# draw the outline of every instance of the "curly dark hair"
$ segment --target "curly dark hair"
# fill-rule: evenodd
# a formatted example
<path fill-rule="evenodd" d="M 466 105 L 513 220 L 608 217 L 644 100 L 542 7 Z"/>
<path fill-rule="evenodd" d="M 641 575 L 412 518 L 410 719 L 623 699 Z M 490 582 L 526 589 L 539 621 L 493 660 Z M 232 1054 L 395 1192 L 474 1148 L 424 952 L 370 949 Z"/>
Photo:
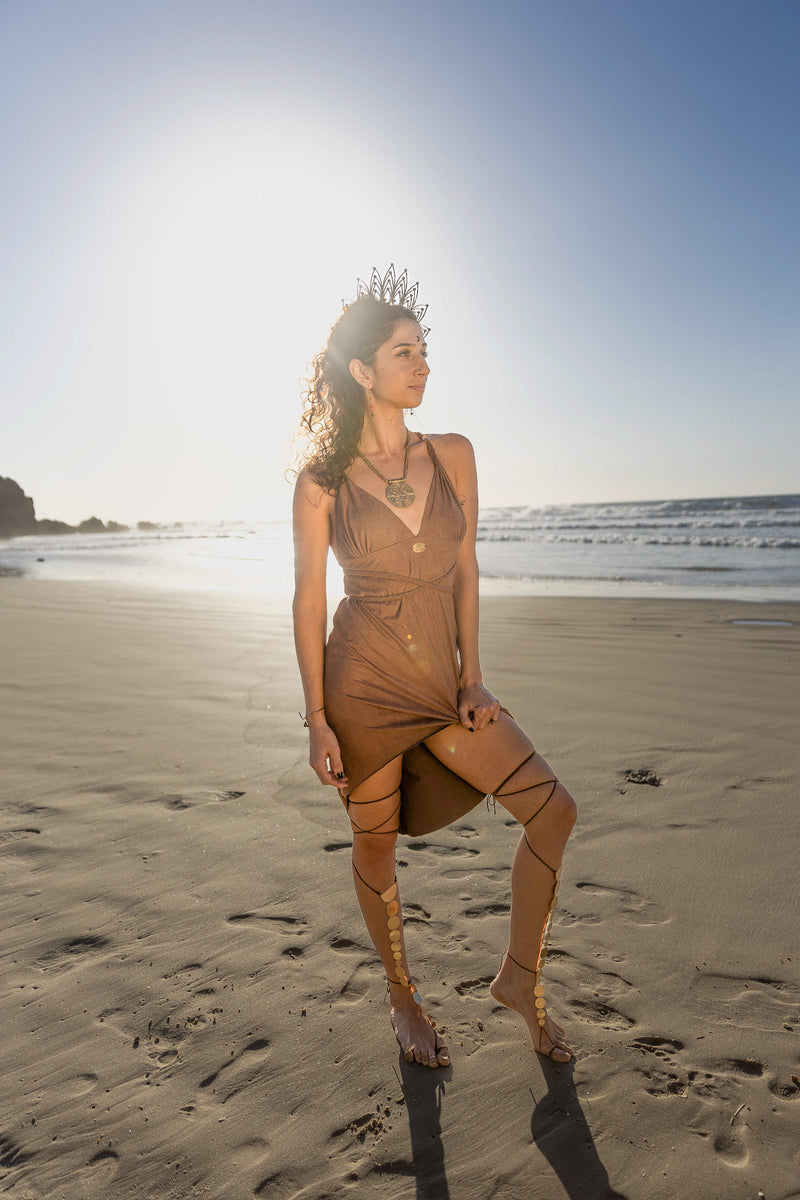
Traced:
<path fill-rule="evenodd" d="M 318 484 L 330 492 L 339 487 L 353 458 L 362 432 L 366 409 L 364 390 L 352 376 L 348 365 L 354 359 L 371 366 L 377 351 L 389 338 L 402 320 L 418 321 L 416 315 L 408 308 L 383 302 L 371 295 L 363 295 L 347 306 L 332 327 L 325 346 L 312 360 L 312 372 L 304 398 L 301 428 L 309 437 L 310 447 L 301 464 Z"/>

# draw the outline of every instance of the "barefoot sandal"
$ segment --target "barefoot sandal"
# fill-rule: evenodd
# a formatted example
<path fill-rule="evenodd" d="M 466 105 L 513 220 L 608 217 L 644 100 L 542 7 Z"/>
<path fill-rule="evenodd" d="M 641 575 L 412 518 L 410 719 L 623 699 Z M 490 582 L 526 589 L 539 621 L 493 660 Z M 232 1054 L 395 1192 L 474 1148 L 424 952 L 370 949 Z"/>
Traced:
<path fill-rule="evenodd" d="M 543 810 L 552 798 L 559 781 L 554 777 L 515 791 L 501 792 L 501 790 L 534 755 L 534 751 L 508 775 L 494 791 L 494 795 L 501 798 L 548 785 L 552 785 L 546 798 L 536 811 L 522 825 L 525 845 L 538 861 L 550 871 L 554 878 L 552 895 L 540 942 L 536 968 L 532 969 L 523 965 L 511 954 L 510 947 L 505 954 L 516 966 L 534 976 L 533 992 L 538 1024 L 545 1037 L 552 1042 L 545 1029 L 547 1017 L 544 985 L 541 981 L 541 974 L 547 957 L 558 892 L 561 868 L 553 869 L 536 851 L 528 838 L 527 827 Z M 549 1056 L 557 1049 L 562 1049 L 553 1043 Z"/>

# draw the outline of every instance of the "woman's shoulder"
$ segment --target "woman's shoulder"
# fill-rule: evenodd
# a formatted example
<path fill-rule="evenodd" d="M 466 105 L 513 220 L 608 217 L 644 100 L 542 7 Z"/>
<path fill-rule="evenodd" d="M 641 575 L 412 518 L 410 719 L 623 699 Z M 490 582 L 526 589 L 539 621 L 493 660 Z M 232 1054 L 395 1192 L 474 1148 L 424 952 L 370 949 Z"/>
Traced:
<path fill-rule="evenodd" d="M 309 468 L 305 467 L 299 471 L 295 483 L 295 499 L 308 501 L 314 508 L 328 508 L 332 503 L 335 496 L 332 492 L 317 480 Z"/>
<path fill-rule="evenodd" d="M 461 466 L 467 467 L 474 463 L 474 451 L 471 442 L 465 435 L 452 433 L 426 435 L 446 469 L 456 469 Z"/>

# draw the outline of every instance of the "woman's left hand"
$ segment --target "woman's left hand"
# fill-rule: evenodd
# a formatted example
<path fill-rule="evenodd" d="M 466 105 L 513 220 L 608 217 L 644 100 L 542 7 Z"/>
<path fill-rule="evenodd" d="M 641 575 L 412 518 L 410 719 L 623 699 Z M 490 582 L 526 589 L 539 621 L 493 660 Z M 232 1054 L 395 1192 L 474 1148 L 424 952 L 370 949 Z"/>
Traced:
<path fill-rule="evenodd" d="M 473 731 L 479 731 L 498 720 L 500 712 L 500 702 L 481 684 L 473 683 L 462 687 L 459 693 L 458 710 L 462 725 Z"/>

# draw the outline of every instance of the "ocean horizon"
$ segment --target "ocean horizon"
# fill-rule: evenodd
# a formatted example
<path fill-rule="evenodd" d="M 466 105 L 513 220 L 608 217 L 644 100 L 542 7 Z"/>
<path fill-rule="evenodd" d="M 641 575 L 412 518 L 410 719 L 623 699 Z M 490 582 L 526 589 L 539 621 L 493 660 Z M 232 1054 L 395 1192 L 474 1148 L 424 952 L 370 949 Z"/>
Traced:
<path fill-rule="evenodd" d="M 566 505 L 487 507 L 479 513 L 478 548 L 482 588 L 485 594 L 713 597 L 752 600 L 800 600 L 800 494 Z M 27 535 L 0 541 L 0 575 L 32 578 L 104 582 L 198 590 L 266 590 L 271 594 L 290 595 L 292 577 L 292 549 L 290 521 L 244 521 L 191 522 L 118 532 Z M 341 573 L 332 559 L 328 585 L 333 596 L 341 594 Z"/>

